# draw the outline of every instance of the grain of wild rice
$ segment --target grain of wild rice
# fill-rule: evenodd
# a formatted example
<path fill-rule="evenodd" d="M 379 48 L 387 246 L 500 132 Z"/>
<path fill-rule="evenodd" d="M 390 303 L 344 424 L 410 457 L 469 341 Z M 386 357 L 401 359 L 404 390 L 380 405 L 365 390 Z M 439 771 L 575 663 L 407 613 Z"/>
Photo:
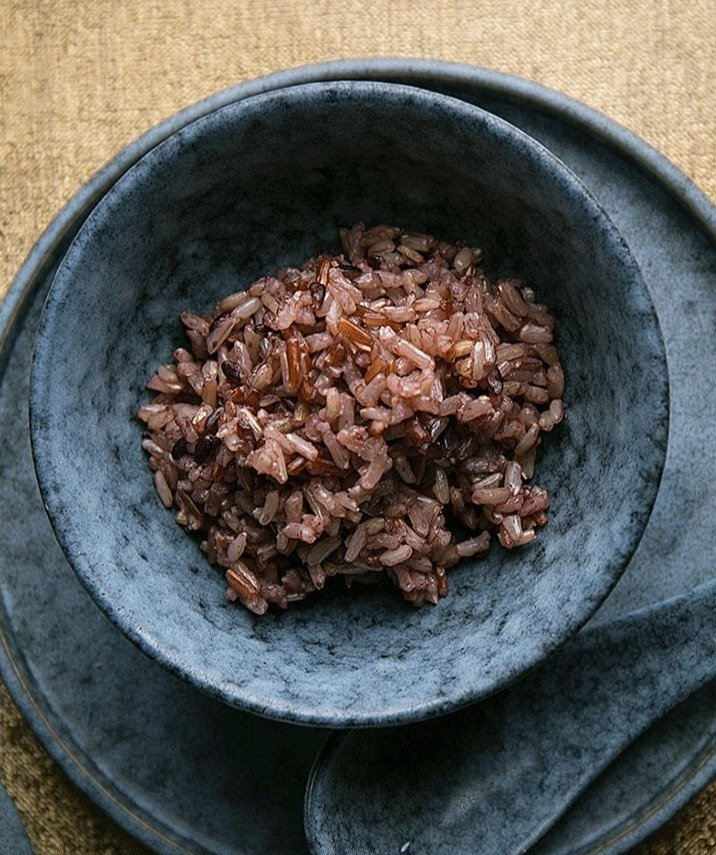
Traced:
<path fill-rule="evenodd" d="M 342 576 L 348 585 L 388 578 L 414 606 L 436 602 L 448 592 L 446 571 L 462 558 L 485 554 L 493 533 L 508 550 L 530 542 L 547 519 L 547 492 L 530 484 L 540 437 L 563 420 L 564 374 L 553 341 L 554 318 L 531 290 L 512 278 L 490 283 L 480 267 L 481 251 L 383 224 L 366 230 L 362 223 L 341 231 L 344 254 L 334 257 L 322 254 L 297 267 L 282 269 L 221 300 L 210 315 L 182 313 L 190 346 L 176 349 L 173 362 L 160 366 L 147 385 L 157 396 L 138 412 L 147 429 L 142 440 L 160 499 L 188 531 L 201 532 L 208 559 L 226 570 L 227 598 L 263 615 L 271 603 L 283 608 L 324 587 L 329 577 Z M 458 543 L 453 522 L 471 531 Z"/>

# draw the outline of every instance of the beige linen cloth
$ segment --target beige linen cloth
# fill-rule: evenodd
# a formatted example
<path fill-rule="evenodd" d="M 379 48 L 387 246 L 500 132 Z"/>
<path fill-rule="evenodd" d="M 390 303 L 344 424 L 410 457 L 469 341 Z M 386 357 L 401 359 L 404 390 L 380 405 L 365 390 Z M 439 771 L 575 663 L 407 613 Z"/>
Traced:
<path fill-rule="evenodd" d="M 206 2 L 146 0 L 75 2 L 69 0 L 0 0 L 0 216 L 0 299 L 4 295 L 17 268 L 41 232 L 68 199 L 109 158 L 152 125 L 190 103 L 243 80 L 283 68 L 334 58 L 381 55 L 428 57 L 479 64 L 536 80 L 596 107 L 642 136 L 684 170 L 712 198 L 716 198 L 716 115 L 713 92 L 716 67 L 716 0 L 488 0 L 391 0 L 390 4 L 360 0 L 210 0 Z M 115 855 L 144 852 L 77 792 L 38 744 L 0 684 L 0 777 L 21 810 L 37 855 Z M 705 855 L 716 852 L 716 784 L 712 784 L 661 831 L 637 849 L 638 855 Z"/>

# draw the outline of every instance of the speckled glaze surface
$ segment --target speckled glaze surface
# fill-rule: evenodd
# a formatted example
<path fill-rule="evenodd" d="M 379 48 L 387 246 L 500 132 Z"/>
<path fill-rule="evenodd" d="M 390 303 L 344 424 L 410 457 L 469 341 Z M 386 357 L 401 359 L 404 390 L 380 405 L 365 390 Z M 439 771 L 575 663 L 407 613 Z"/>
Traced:
<path fill-rule="evenodd" d="M 33 851 L 21 818 L 12 800 L 4 788 L 0 784 L 0 854 L 5 855 L 33 855 Z"/>
<path fill-rule="evenodd" d="M 584 789 L 628 745 L 662 715 L 716 679 L 716 579 L 688 595 L 653 606 L 600 627 L 586 629 L 528 677 L 493 698 L 441 719 L 400 728 L 338 734 L 328 742 L 314 765 L 306 793 L 305 824 L 310 851 L 316 855 L 342 855 L 349 852 L 384 855 L 407 851 L 415 855 L 521 855 L 545 833 Z"/>
<path fill-rule="evenodd" d="M 32 469 L 27 410 L 28 379 L 32 344 L 51 270 L 13 336 L 4 372 L 0 376 L 0 423 L 20 425 L 3 451 L 0 502 L 15 512 L 0 516 L 0 671 L 12 694 L 51 755 L 102 808 L 155 851 L 176 855 L 191 853 L 218 855 L 305 855 L 302 821 L 303 794 L 311 766 L 329 731 L 274 722 L 232 708 L 197 691 L 140 652 L 97 608 L 64 558 L 46 516 Z"/>
<path fill-rule="evenodd" d="M 41 489 L 63 549 L 96 602 L 144 651 L 193 684 L 230 704 L 269 716 L 313 724 L 352 726 L 406 722 L 453 709 L 508 684 L 576 631 L 602 602 L 637 545 L 652 506 L 664 458 L 667 426 L 666 364 L 658 326 L 645 286 L 624 242 L 582 184 L 547 151 L 511 126 L 466 104 L 414 89 L 359 82 L 311 85 L 279 91 L 226 107 L 182 130 L 153 151 L 123 177 L 91 215 L 70 248 L 51 289 L 37 338 L 31 395 L 33 445 Z M 360 219 L 403 223 L 451 238 L 461 236 L 486 248 L 489 271 L 524 274 L 559 318 L 559 344 L 568 378 L 566 424 L 545 443 L 538 476 L 553 498 L 549 526 L 534 545 L 511 554 L 495 548 L 485 561 L 466 561 L 451 574 L 452 595 L 433 608 L 412 611 L 390 591 L 336 592 L 261 619 L 225 603 L 223 579 L 157 502 L 139 443 L 139 428 L 133 418 L 152 370 L 182 339 L 177 318 L 182 308 L 202 309 L 261 274 L 335 243 L 337 226 Z"/>
<path fill-rule="evenodd" d="M 37 243 L 0 310 L 0 421 L 16 427 L 4 435 L 0 500 L 16 512 L 0 516 L 0 674 L 37 736 L 74 783 L 126 829 L 162 855 L 192 852 L 207 855 L 306 855 L 300 824 L 303 782 L 325 732 L 266 723 L 215 704 L 149 661 L 103 618 L 64 559 L 46 519 L 32 471 L 27 422 L 28 374 L 33 340 L 45 294 L 69 242 L 98 199 L 132 163 L 176 129 L 219 106 L 260 91 L 321 78 L 370 77 L 437 88 L 503 115 L 554 150 L 593 190 L 629 242 L 645 274 L 664 332 L 672 391 L 669 450 L 659 495 L 641 545 L 609 598 L 595 615 L 594 626 L 697 586 L 714 574 L 716 543 L 703 538 L 702 521 L 716 516 L 716 482 L 700 457 L 703 446 L 716 447 L 716 427 L 707 415 L 716 403 L 711 378 L 716 370 L 716 355 L 702 347 L 716 310 L 716 212 L 692 184 L 653 150 L 605 118 L 563 96 L 523 80 L 476 68 L 420 61 L 371 61 L 308 67 L 247 83 L 195 106 L 147 134 L 121 154 L 71 201 Z M 706 687 L 655 725 L 604 771 L 530 853 L 534 855 L 621 855 L 653 832 L 716 773 L 716 684 Z M 275 802 L 259 814 L 249 794 L 267 778 Z M 293 748 L 289 767 L 298 783 L 284 775 L 283 748 Z M 245 810 L 237 810 L 237 791 Z"/>

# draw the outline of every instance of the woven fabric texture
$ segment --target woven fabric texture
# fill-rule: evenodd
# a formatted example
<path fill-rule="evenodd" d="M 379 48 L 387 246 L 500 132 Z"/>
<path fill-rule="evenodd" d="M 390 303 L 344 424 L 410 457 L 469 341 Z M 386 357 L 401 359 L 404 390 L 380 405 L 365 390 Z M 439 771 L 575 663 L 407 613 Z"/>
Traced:
<path fill-rule="evenodd" d="M 190 103 L 243 80 L 280 69 L 328 59 L 383 55 L 424 57 L 467 62 L 521 75 L 562 91 L 606 113 L 643 137 L 684 170 L 712 198 L 716 198 L 716 115 L 713 92 L 716 63 L 716 0 L 524 0 L 394 0 L 389 4 L 368 4 L 354 0 L 218 0 L 171 2 L 156 0 L 94 0 L 90 4 L 65 0 L 0 0 L 0 300 L 33 242 L 70 197 L 107 160 L 146 129 Z M 146 851 L 123 834 L 70 784 L 33 737 L 4 688 L 0 684 L 0 778 L 14 798 L 25 821 L 37 855 L 130 855 Z M 716 851 L 716 782 L 635 852 L 639 855 L 707 855 Z"/>

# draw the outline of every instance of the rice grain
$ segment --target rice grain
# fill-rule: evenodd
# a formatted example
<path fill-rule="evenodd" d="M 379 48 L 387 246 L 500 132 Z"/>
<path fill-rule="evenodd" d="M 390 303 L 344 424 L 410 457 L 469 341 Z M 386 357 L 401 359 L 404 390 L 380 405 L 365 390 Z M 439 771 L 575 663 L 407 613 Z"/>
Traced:
<path fill-rule="evenodd" d="M 158 395 L 137 412 L 146 429 L 142 441 L 160 500 L 190 532 L 202 532 L 207 558 L 225 569 L 228 598 L 261 615 L 273 604 L 282 609 L 323 588 L 332 576 L 367 582 L 388 578 L 414 606 L 437 602 L 448 590 L 446 570 L 461 560 L 487 553 L 493 533 L 509 549 L 530 543 L 547 520 L 548 495 L 530 483 L 541 438 L 564 419 L 564 374 L 553 339 L 554 320 L 532 291 L 513 278 L 491 283 L 479 267 L 482 251 L 383 224 L 370 229 L 360 224 L 340 231 L 344 255 L 319 255 L 297 268 L 285 268 L 221 299 L 211 315 L 181 313 L 190 346 L 173 350 L 174 363 L 161 364 L 147 386 Z M 461 542 L 448 527 L 446 512 L 470 532 Z"/>

